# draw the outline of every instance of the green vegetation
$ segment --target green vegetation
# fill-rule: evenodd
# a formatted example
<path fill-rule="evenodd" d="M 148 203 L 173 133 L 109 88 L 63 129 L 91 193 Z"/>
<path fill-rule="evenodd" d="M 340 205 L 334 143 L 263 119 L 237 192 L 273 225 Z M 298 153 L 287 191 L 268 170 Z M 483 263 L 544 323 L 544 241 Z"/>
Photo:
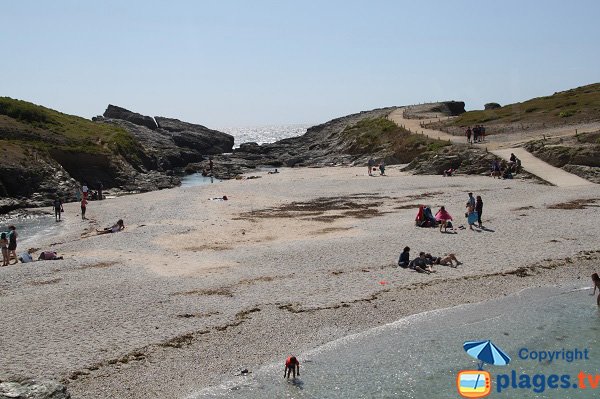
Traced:
<path fill-rule="evenodd" d="M 414 157 L 423 152 L 428 151 L 437 151 L 451 143 L 444 141 L 431 139 L 426 136 L 412 133 L 399 127 L 393 122 L 385 118 L 378 118 L 370 119 L 369 118 L 360 121 L 354 125 L 346 128 L 342 133 L 342 137 L 345 141 L 350 143 L 349 153 L 354 154 L 366 154 L 382 152 L 387 156 L 399 162 L 410 162 Z"/>
<path fill-rule="evenodd" d="M 511 104 L 500 108 L 481 111 L 473 111 L 467 112 L 447 123 L 452 126 L 469 126 L 477 124 L 494 124 L 519 122 L 520 123 L 544 123 L 550 125 L 563 123 L 567 117 L 569 122 L 580 123 L 591 122 L 600 120 L 600 83 L 598 83 L 556 93 L 550 96 L 536 98 L 520 103 Z"/>
<path fill-rule="evenodd" d="M 0 97 L 0 138 L 6 139 L 25 148 L 32 147 L 42 151 L 57 149 L 68 151 L 102 154 L 118 153 L 129 158 L 137 158 L 140 151 L 138 143 L 133 136 L 123 129 L 113 125 L 96 123 L 83 118 L 66 114 L 27 102 L 6 97 Z"/>

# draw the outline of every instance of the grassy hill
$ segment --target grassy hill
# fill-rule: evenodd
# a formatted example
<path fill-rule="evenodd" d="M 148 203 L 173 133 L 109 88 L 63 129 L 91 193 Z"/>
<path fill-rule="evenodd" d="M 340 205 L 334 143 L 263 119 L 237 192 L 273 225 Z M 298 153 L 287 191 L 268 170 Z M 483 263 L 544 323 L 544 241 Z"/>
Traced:
<path fill-rule="evenodd" d="M 0 138 L 3 146 L 10 146 L 13 152 L 21 152 L 26 153 L 35 150 L 43 154 L 53 150 L 57 150 L 93 154 L 120 154 L 128 158 L 135 157 L 139 150 L 135 139 L 128 132 L 121 128 L 113 125 L 96 123 L 80 117 L 64 114 L 57 111 L 27 102 L 6 97 L 0 97 Z M 12 157 L 6 160 L 11 161 Z"/>
<path fill-rule="evenodd" d="M 349 126 L 342 131 L 341 136 L 348 146 L 348 152 L 351 154 L 372 154 L 386 158 L 388 163 L 408 163 L 416 156 L 427 151 L 436 151 L 451 144 L 446 141 L 435 140 L 423 135 L 414 134 L 398 126 L 393 122 L 385 118 L 368 118 L 360 121 L 354 125 Z"/>
<path fill-rule="evenodd" d="M 504 124 L 513 124 L 557 126 L 567 123 L 571 124 L 586 123 L 600 121 L 600 83 L 597 83 L 569 90 L 555 93 L 549 96 L 534 98 L 524 102 L 506 105 L 500 108 L 480 111 L 469 111 L 448 122 L 445 126 L 471 126 L 477 124 L 491 125 Z"/>

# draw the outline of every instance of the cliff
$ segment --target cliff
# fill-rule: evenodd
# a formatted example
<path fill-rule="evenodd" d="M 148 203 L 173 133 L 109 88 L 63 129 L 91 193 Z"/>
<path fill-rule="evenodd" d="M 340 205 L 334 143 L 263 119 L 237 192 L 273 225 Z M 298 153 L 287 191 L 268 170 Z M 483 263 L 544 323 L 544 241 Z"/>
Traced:
<path fill-rule="evenodd" d="M 4 160 L 0 164 L 0 214 L 19 207 L 48 206 L 57 195 L 67 201 L 75 199 L 75 188 L 85 181 L 94 189 L 101 181 L 103 188 L 126 191 L 147 191 L 176 186 L 181 180 L 175 175 L 179 168 L 184 168 L 188 163 L 202 160 L 203 156 L 232 150 L 233 136 L 198 125 L 182 122 L 175 119 L 157 118 L 163 126 L 158 125 L 153 118 L 140 115 L 118 107 L 109 106 L 106 113 L 109 117 L 98 117 L 93 121 L 66 114 L 27 102 L 6 97 L 0 97 L 0 146 Z"/>

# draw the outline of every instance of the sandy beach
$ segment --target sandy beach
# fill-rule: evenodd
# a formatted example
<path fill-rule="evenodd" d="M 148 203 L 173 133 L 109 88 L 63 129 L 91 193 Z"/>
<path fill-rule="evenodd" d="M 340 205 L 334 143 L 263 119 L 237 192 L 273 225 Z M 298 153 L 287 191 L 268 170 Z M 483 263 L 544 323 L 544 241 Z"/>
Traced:
<path fill-rule="evenodd" d="M 500 180 L 479 176 L 411 176 L 390 166 L 387 176 L 367 177 L 366 168 L 285 168 L 278 174 L 255 173 L 258 179 L 231 180 L 206 186 L 172 189 L 89 203 L 86 222 L 80 219 L 78 204 L 67 204 L 59 233 L 49 241 L 36 243 L 37 248 L 57 250 L 66 260 L 34 263 L 0 268 L 0 299 L 3 314 L 0 380 L 15 376 L 47 377 L 64 381 L 74 398 L 183 398 L 202 388 L 230 379 L 242 368 L 254 369 L 344 336 L 390 322 L 410 314 L 504 296 L 527 287 L 570 284 L 585 287 L 600 258 L 599 234 L 591 224 L 600 217 L 600 191 L 597 186 L 557 187 L 524 180 Z M 444 204 L 459 225 L 467 226 L 463 213 L 469 190 L 484 198 L 483 230 L 458 230 L 458 234 L 443 234 L 436 229 L 414 227 L 418 204 L 428 204 L 435 211 Z M 463 264 L 457 268 L 437 266 L 437 273 L 425 275 L 395 266 L 403 246 L 411 246 L 411 258 L 424 251 L 437 255 L 454 253 Z M 122 217 L 127 228 L 121 233 L 94 236 L 93 230 L 111 225 Z M 208 200 L 228 195 L 229 201 Z"/>

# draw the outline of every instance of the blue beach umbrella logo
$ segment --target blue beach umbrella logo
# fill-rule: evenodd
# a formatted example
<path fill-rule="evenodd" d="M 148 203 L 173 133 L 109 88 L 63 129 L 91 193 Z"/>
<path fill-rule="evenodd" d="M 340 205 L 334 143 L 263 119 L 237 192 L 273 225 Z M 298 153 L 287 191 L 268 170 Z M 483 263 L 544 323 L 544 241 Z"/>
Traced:
<path fill-rule="evenodd" d="M 510 357 L 498 347 L 489 340 L 483 341 L 468 341 L 463 344 L 463 348 L 470 356 L 478 360 L 478 364 L 479 370 L 482 370 L 485 363 L 492 365 L 496 365 L 503 366 L 509 364 L 510 360 Z"/>
<path fill-rule="evenodd" d="M 458 373 L 456 381 L 458 392 L 462 397 L 474 399 L 487 397 L 490 394 L 492 386 L 492 379 L 489 372 L 483 370 L 483 365 L 486 364 L 503 366 L 509 364 L 511 358 L 489 340 L 483 341 L 468 341 L 463 344 L 464 350 L 472 357 L 478 360 L 478 370 L 463 370 Z"/>

